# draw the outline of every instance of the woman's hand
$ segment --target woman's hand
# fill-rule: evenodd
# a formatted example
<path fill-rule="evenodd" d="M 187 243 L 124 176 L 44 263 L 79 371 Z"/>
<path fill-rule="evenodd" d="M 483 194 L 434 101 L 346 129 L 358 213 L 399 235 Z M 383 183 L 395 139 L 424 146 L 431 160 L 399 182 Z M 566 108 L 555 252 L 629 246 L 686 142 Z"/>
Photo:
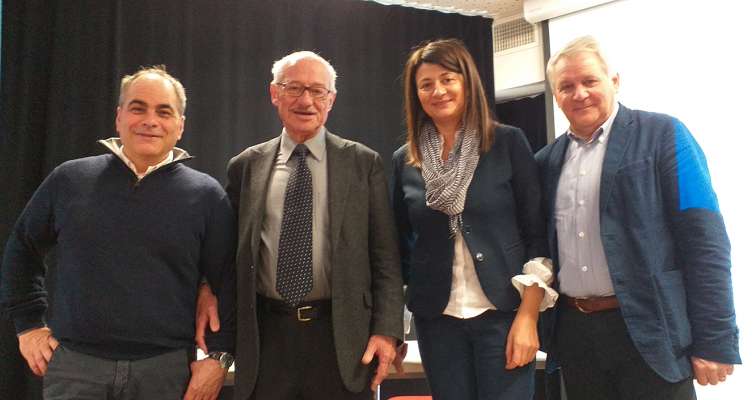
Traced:
<path fill-rule="evenodd" d="M 509 370 L 527 365 L 534 360 L 540 345 L 537 332 L 537 324 L 539 312 L 539 306 L 544 294 L 544 290 L 535 285 L 524 288 L 521 305 L 518 310 L 507 337 L 506 350 L 506 363 L 505 368 Z"/>

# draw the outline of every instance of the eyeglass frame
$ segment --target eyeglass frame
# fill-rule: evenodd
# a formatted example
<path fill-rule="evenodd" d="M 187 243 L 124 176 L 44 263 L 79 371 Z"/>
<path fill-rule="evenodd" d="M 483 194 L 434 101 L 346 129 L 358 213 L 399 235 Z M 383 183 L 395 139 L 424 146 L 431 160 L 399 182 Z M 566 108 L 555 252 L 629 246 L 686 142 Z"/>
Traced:
<path fill-rule="evenodd" d="M 302 96 L 305 91 L 309 92 L 311 97 L 318 100 L 323 100 L 327 99 L 328 95 L 336 91 L 329 89 L 324 86 L 313 86 L 305 85 L 299 82 L 293 81 L 287 82 L 277 82 L 274 84 L 283 88 L 283 93 L 291 97 L 298 98 Z M 293 83 L 299 85 L 301 85 L 302 89 L 298 95 L 293 94 L 286 91 L 287 85 L 291 84 Z M 321 97 L 316 96 L 313 92 L 312 89 L 321 89 L 325 90 L 325 94 Z"/>

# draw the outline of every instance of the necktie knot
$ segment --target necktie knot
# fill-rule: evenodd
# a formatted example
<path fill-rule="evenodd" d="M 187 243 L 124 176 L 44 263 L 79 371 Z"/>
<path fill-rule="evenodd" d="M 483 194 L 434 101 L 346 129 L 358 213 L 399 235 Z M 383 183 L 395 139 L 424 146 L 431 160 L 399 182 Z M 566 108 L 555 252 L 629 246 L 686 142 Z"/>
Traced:
<path fill-rule="evenodd" d="M 294 153 L 297 157 L 299 160 L 306 158 L 309 152 L 309 150 L 307 146 L 303 144 L 299 144 L 294 148 Z"/>

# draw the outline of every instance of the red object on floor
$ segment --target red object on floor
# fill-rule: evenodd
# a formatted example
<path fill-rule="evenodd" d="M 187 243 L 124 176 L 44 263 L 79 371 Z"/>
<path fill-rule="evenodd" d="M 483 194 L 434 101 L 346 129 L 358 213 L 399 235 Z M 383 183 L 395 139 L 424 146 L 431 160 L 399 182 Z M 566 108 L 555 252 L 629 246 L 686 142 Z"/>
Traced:
<path fill-rule="evenodd" d="M 388 399 L 389 400 L 432 400 L 432 396 L 395 396 Z"/>

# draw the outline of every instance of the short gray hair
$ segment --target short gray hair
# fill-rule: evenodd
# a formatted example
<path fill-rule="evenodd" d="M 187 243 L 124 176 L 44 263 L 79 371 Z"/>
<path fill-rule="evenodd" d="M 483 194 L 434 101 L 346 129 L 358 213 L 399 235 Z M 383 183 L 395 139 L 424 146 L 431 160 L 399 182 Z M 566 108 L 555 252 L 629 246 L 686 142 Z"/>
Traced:
<path fill-rule="evenodd" d="M 184 87 L 178 80 L 168 73 L 165 65 L 155 65 L 148 67 L 141 67 L 138 71 L 131 75 L 126 75 L 122 78 L 121 83 L 118 103 L 119 107 L 123 105 L 124 97 L 133 83 L 139 78 L 148 74 L 155 74 L 165 79 L 172 85 L 178 100 L 178 110 L 179 115 L 183 116 L 185 112 L 187 99 Z"/>
<path fill-rule="evenodd" d="M 311 51 L 298 51 L 287 55 L 274 63 L 271 70 L 273 77 L 273 81 L 270 83 L 281 83 L 281 79 L 283 74 L 286 69 L 294 65 L 301 60 L 308 59 L 316 61 L 322 64 L 328 73 L 329 77 L 329 84 L 328 89 L 336 93 L 336 83 L 337 73 L 330 63 L 318 54 Z"/>
<path fill-rule="evenodd" d="M 556 68 L 556 64 L 563 58 L 570 58 L 580 53 L 590 53 L 596 56 L 605 73 L 609 75 L 611 70 L 608 63 L 606 53 L 601 48 L 597 40 L 593 36 L 587 35 L 576 38 L 566 45 L 566 46 L 556 53 L 549 59 L 546 70 L 547 78 L 553 91 L 555 85 L 554 76 Z"/>

